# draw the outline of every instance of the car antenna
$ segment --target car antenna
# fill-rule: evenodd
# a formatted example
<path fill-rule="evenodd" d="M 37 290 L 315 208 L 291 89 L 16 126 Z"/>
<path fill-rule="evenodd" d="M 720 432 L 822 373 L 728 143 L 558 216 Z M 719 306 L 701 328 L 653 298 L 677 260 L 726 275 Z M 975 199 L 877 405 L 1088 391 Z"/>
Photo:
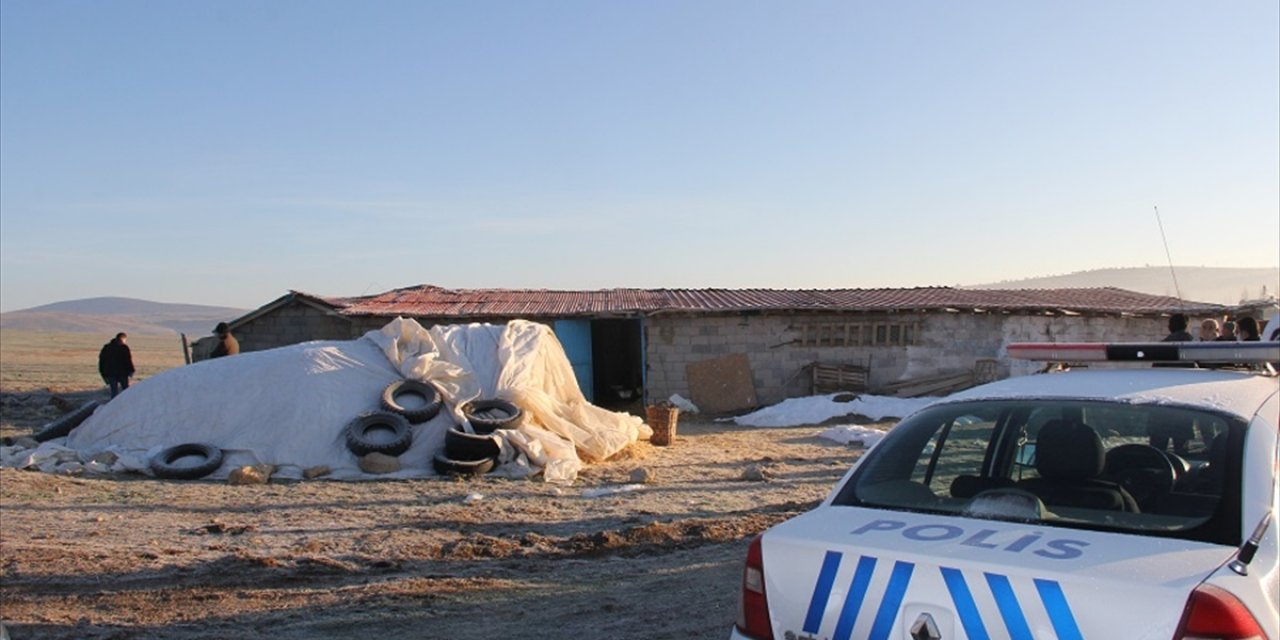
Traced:
<path fill-rule="evenodd" d="M 1227 565 L 1235 573 L 1242 576 L 1248 575 L 1247 567 L 1252 560 L 1269 525 L 1273 515 L 1272 511 L 1268 510 L 1256 527 L 1249 539 L 1244 542 L 1238 552 L 1237 557 Z"/>
<path fill-rule="evenodd" d="M 1175 292 L 1180 303 L 1183 302 L 1170 253 L 1162 222 L 1159 213 L 1158 206 L 1154 206 L 1156 217 L 1169 266 L 1171 275 L 1175 289 Z"/>

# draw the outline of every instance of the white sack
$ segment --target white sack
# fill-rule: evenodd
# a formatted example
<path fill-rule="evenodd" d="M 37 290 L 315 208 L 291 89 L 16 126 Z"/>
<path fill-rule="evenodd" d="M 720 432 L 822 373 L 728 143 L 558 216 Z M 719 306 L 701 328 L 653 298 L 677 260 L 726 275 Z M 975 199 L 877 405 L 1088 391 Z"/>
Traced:
<path fill-rule="evenodd" d="M 414 320 L 398 319 L 353 341 L 318 341 L 210 360 L 170 370 L 136 384 L 99 409 L 67 437 L 66 446 L 88 456 L 106 450 L 146 460 L 168 447 L 197 441 L 224 448 L 226 460 L 214 477 L 224 478 L 237 466 L 262 463 L 275 465 L 279 476 L 298 478 L 306 467 L 329 466 L 332 478 L 433 476 L 432 459 L 443 447 L 444 435 L 452 424 L 461 423 L 460 406 L 471 399 L 500 397 L 514 402 L 526 412 L 518 433 L 504 434 L 549 481 L 572 482 L 580 468 L 579 454 L 589 460 L 604 460 L 652 431 L 637 417 L 605 410 L 585 402 L 563 349 L 548 326 L 517 320 L 505 326 L 470 324 L 422 328 Z M 363 412 L 377 409 L 385 386 L 403 377 L 428 381 L 441 389 L 447 408 L 428 422 L 413 426 L 413 444 L 400 458 L 402 471 L 382 477 L 363 473 L 345 443 L 345 425 Z"/>
<path fill-rule="evenodd" d="M 110 448 L 118 452 L 145 454 L 147 459 L 164 448 L 192 442 L 208 443 L 224 449 L 225 461 L 214 477 L 225 477 L 237 466 L 262 463 L 276 465 L 280 475 L 300 478 L 302 469 L 322 465 L 331 467 L 333 477 L 363 476 L 356 457 L 345 446 L 345 426 L 358 415 L 378 408 L 383 389 L 400 377 L 372 340 L 359 339 L 352 341 L 317 341 L 204 361 L 166 371 L 136 384 L 100 408 L 68 436 L 66 445 L 89 455 Z M 404 475 L 431 475 L 431 458 L 426 446 L 434 439 L 438 447 L 443 440 L 443 430 L 433 439 L 430 432 L 443 428 L 434 420 L 414 427 L 414 446 L 401 457 Z"/>

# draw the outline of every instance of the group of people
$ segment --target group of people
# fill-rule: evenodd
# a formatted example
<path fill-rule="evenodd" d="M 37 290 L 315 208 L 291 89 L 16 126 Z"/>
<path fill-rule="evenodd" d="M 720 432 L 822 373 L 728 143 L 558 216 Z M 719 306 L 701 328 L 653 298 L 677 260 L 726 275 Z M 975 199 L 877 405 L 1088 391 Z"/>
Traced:
<path fill-rule="evenodd" d="M 1209 318 L 1201 322 L 1197 338 L 1188 331 L 1188 320 L 1185 314 L 1176 313 L 1170 316 L 1168 323 L 1169 335 L 1164 338 L 1163 342 L 1187 342 L 1198 341 L 1205 342 L 1238 341 L 1246 342 L 1262 340 L 1257 320 L 1250 316 L 1241 316 L 1234 320 L 1226 320 L 1220 323 L 1217 319 Z M 1189 443 L 1195 437 L 1196 427 L 1192 419 L 1184 417 L 1174 417 L 1149 427 L 1149 444 L 1163 451 L 1172 443 L 1174 453 L 1184 456 L 1188 454 Z M 1278 338 L 1269 336 L 1270 341 Z"/>
<path fill-rule="evenodd" d="M 1244 316 L 1237 321 L 1225 320 L 1219 329 L 1217 321 L 1213 319 L 1208 319 L 1202 322 L 1200 333 L 1201 340 L 1208 341 L 1260 341 L 1259 327 L 1256 319 L 1250 316 Z"/>
<path fill-rule="evenodd" d="M 127 343 L 127 333 L 121 332 L 103 346 L 99 353 L 98 368 L 100 375 L 109 388 L 111 398 L 115 398 L 118 394 L 128 388 L 130 379 L 136 372 L 132 358 L 131 350 Z M 219 322 L 213 332 L 220 338 L 208 357 L 215 358 L 240 353 L 239 341 L 231 334 L 229 326 L 226 322 Z"/>
<path fill-rule="evenodd" d="M 1164 342 L 1256 341 L 1262 340 L 1258 320 L 1250 316 L 1241 316 L 1234 320 L 1226 320 L 1220 323 L 1217 319 L 1211 318 L 1203 320 L 1200 325 L 1198 337 L 1193 337 L 1188 330 L 1188 320 L 1186 314 L 1176 313 L 1170 316 L 1168 323 L 1169 335 L 1164 338 Z"/>

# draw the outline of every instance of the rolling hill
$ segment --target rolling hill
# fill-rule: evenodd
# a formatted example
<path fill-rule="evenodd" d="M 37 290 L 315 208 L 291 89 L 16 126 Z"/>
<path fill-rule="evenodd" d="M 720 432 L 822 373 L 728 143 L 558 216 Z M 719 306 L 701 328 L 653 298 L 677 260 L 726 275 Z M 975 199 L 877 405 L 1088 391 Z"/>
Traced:
<path fill-rule="evenodd" d="M 977 289 L 1027 289 L 1113 287 L 1155 295 L 1178 296 L 1185 300 L 1230 305 L 1238 304 L 1243 300 L 1274 298 L 1280 290 L 1280 268 L 1173 267 L 1172 275 L 1169 266 L 1148 266 L 1135 268 L 1113 268 L 1084 271 L 1060 275 L 1012 280 L 962 287 Z M 1175 274 L 1178 287 L 1173 286 Z"/>
<path fill-rule="evenodd" d="M 94 333 L 110 335 L 120 332 L 142 335 L 158 335 L 184 333 L 195 337 L 210 334 L 215 324 L 243 315 L 247 310 L 234 308 L 188 304 L 173 304 L 118 297 L 102 297 L 59 302 L 0 314 L 0 328 L 7 330 L 76 333 Z"/>

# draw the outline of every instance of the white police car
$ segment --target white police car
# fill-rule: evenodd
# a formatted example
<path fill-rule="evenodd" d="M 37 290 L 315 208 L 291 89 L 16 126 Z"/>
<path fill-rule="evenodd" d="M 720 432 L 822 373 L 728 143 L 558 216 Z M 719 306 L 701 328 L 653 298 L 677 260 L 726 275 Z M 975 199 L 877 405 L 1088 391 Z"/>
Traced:
<path fill-rule="evenodd" d="M 1115 360 L 1200 362 L 1201 367 L 1086 368 L 1006 379 L 945 398 L 905 418 L 849 471 L 820 507 L 767 530 L 752 542 L 744 569 L 739 618 L 730 638 L 764 640 L 1146 639 L 1280 639 L 1280 570 L 1277 547 L 1277 448 L 1280 381 L 1267 363 L 1280 360 L 1280 345 L 1273 343 L 1159 343 L 1155 344 L 1010 345 L 1010 356 L 1064 362 Z"/>

